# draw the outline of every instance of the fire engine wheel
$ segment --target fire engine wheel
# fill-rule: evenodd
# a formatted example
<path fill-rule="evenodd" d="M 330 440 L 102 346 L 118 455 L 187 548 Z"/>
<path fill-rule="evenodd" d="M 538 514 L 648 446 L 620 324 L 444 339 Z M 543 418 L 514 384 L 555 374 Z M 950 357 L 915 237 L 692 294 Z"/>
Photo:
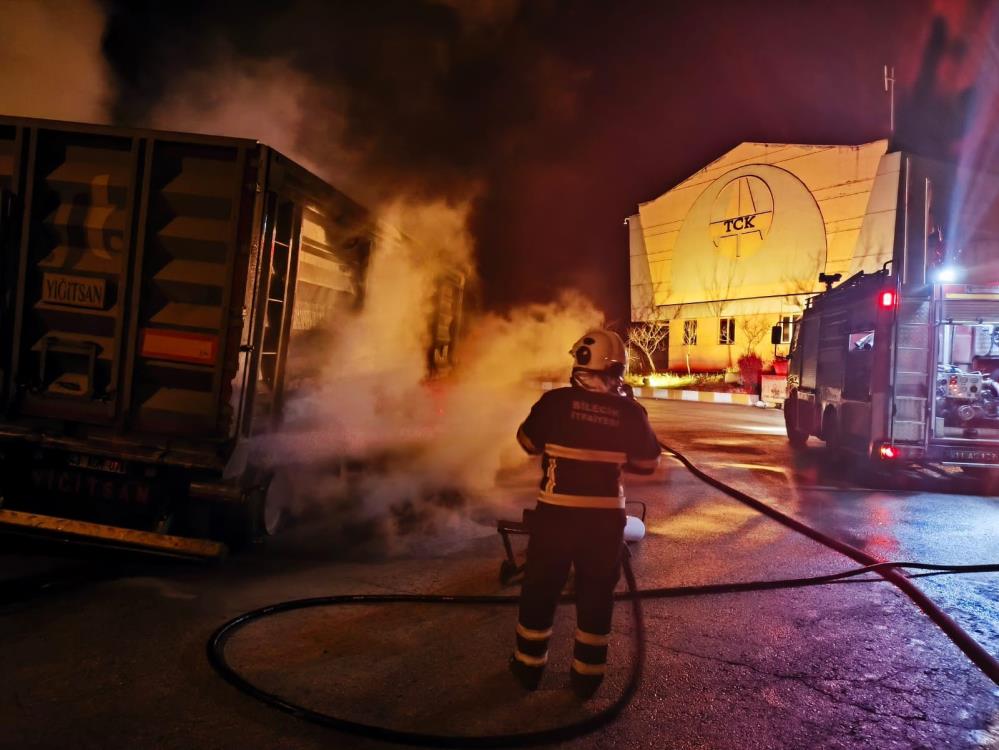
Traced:
<path fill-rule="evenodd" d="M 836 464 L 841 463 L 844 457 L 844 451 L 838 417 L 834 409 L 827 409 L 823 419 L 823 427 L 822 436 L 825 443 L 827 460 L 831 463 Z"/>
<path fill-rule="evenodd" d="M 789 423 L 789 419 L 786 410 L 784 415 L 786 432 L 789 443 L 792 449 L 797 450 L 803 449 L 806 445 L 809 437 L 808 433 L 799 431 Z"/>
<path fill-rule="evenodd" d="M 793 393 L 787 400 L 784 405 L 783 414 L 786 432 L 789 443 L 792 449 L 797 450 L 804 448 L 808 440 L 809 434 L 806 432 L 799 431 L 796 426 L 791 424 L 792 414 L 797 415 L 796 397 Z"/>
<path fill-rule="evenodd" d="M 999 468 L 973 467 L 962 467 L 962 472 L 968 476 L 978 485 L 978 489 L 981 494 L 988 495 L 999 495 Z"/>

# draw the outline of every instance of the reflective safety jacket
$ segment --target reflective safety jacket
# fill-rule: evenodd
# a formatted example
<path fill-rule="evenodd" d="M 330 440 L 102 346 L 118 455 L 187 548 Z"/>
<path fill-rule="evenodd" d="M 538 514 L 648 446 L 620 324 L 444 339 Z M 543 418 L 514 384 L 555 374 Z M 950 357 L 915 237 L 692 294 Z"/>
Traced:
<path fill-rule="evenodd" d="M 644 408 L 636 401 L 622 396 L 589 391 L 577 386 L 556 389 L 545 393 L 533 407 L 517 434 L 518 440 L 527 453 L 542 455 L 542 476 L 538 498 L 542 502 L 565 506 L 591 508 L 624 508 L 624 499 L 620 479 L 621 470 L 647 474 L 652 473 L 657 466 L 661 450 Z"/>

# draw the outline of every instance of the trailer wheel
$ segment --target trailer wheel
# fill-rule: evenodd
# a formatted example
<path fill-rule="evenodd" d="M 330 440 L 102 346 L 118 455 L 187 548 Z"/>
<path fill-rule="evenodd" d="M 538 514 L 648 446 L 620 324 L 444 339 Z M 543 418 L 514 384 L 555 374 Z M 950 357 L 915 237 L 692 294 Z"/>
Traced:
<path fill-rule="evenodd" d="M 280 532 L 284 526 L 287 516 L 285 509 L 290 485 L 287 476 L 281 472 L 277 472 L 260 484 L 256 484 L 245 491 L 242 501 L 232 506 L 224 519 L 224 529 L 223 538 L 234 551 L 241 551 Z"/>
<path fill-rule="evenodd" d="M 287 522 L 287 505 L 293 494 L 293 488 L 287 473 L 278 470 L 271 477 L 263 496 L 260 511 L 260 530 L 263 536 L 272 536 L 280 532 Z"/>
<path fill-rule="evenodd" d="M 262 494 L 259 488 L 254 488 L 246 491 L 240 501 L 225 508 L 218 522 L 221 527 L 218 536 L 235 552 L 246 551 L 260 536 L 259 509 L 262 504 Z"/>

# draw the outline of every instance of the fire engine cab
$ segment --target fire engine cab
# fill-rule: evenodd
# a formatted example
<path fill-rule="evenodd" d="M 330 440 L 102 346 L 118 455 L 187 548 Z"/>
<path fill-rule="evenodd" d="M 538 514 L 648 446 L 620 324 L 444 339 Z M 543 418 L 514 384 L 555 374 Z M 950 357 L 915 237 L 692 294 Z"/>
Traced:
<path fill-rule="evenodd" d="M 970 473 L 999 472 L 999 285 L 940 283 L 902 285 L 887 265 L 880 272 L 856 274 L 838 286 L 812 297 L 806 306 L 792 344 L 784 417 L 790 445 L 800 449 L 812 435 L 824 441 L 832 454 L 851 454 L 887 464 L 917 463 L 959 466 Z"/>

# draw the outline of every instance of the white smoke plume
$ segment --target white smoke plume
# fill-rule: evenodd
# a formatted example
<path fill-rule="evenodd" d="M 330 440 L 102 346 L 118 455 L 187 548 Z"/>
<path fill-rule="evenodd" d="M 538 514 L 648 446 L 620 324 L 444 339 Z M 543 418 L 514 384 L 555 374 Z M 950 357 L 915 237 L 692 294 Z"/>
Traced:
<path fill-rule="evenodd" d="M 458 271 L 475 284 L 474 249 L 467 223 L 478 185 L 469 178 L 464 202 L 399 197 L 399 188 L 387 180 L 373 180 L 362 168 L 366 155 L 347 148 L 342 137 L 347 93 L 316 82 L 280 60 L 247 61 L 222 51 L 215 67 L 181 77 L 152 113 L 152 126 L 255 138 L 271 145 L 368 205 L 376 205 L 379 230 L 367 271 L 363 309 L 330 325 L 328 348 L 303 354 L 318 371 L 309 388 L 288 399 L 283 431 L 265 440 L 265 453 L 294 489 L 288 505 L 297 514 L 321 512 L 331 524 L 369 520 L 389 531 L 452 527 L 482 507 L 501 467 L 523 459 L 514 434 L 539 393 L 532 379 L 542 375 L 568 375 L 570 344 L 588 327 L 599 324 L 601 317 L 584 299 L 570 294 L 550 303 L 464 321 L 457 366 L 448 378 L 428 382 L 431 329 L 439 278 Z M 516 3 L 498 2 L 467 20 L 473 26 L 513 11 Z"/>
<path fill-rule="evenodd" d="M 386 439 L 397 447 L 415 429 L 423 429 L 426 423 L 427 399 L 413 397 L 427 377 L 430 330 L 438 278 L 449 269 L 469 272 L 471 244 L 465 227 L 466 205 L 452 207 L 442 202 L 419 204 L 396 201 L 385 208 L 367 272 L 363 307 L 353 318 L 337 320 L 331 333 L 332 342 L 320 366 L 321 371 L 311 393 L 289 404 L 288 424 L 291 429 L 320 422 L 339 451 L 356 457 L 380 451 Z"/>
<path fill-rule="evenodd" d="M 221 51 L 213 67 L 188 73 L 178 78 L 150 114 L 149 125 L 155 128 L 258 140 L 274 148 L 341 188 L 350 191 L 364 182 L 358 176 L 358 154 L 340 147 L 344 123 L 337 94 L 332 91 L 329 84 L 318 86 L 311 78 L 279 59 L 249 60 Z M 317 120 L 321 122 L 322 138 L 306 139 Z"/>
<path fill-rule="evenodd" d="M 66 2 L 62 0 L 2 0 L 0 7 L 0 115 L 73 120 L 95 123 L 107 123 L 110 89 L 108 72 L 100 47 L 105 21 L 104 13 L 96 3 L 89 0 Z"/>
<path fill-rule="evenodd" d="M 506 315 L 487 315 L 475 323 L 468 331 L 457 376 L 446 392 L 440 430 L 428 447 L 428 460 L 443 477 L 451 478 L 459 487 L 475 492 L 493 487 L 497 473 L 513 455 L 518 460 L 524 455 L 515 440 L 516 429 L 540 394 L 536 385 L 541 378 L 567 383 L 572 361 L 568 350 L 584 331 L 600 324 L 602 317 L 589 301 L 576 293 L 566 292 L 550 303 L 520 307 Z"/>
<path fill-rule="evenodd" d="M 289 403 L 285 430 L 268 441 L 267 452 L 279 467 L 293 466 L 296 513 L 335 508 L 342 520 L 374 519 L 388 531 L 468 529 L 463 521 L 487 507 L 500 469 L 524 458 L 515 440 L 515 431 L 539 393 L 536 381 L 542 377 L 566 380 L 571 362 L 567 349 L 583 330 L 600 323 L 601 317 L 587 300 L 568 292 L 552 303 L 527 306 L 504 315 L 488 314 L 468 322 L 459 342 L 458 364 L 448 378 L 429 380 L 428 351 L 437 280 L 443 273 L 469 267 L 472 245 L 466 228 L 468 205 L 395 203 L 382 214 L 396 231 L 387 231 L 375 248 L 368 273 L 364 306 L 353 319 L 338 323 L 321 377 L 313 387 Z M 358 475 L 345 470 L 345 461 L 364 464 Z"/>

